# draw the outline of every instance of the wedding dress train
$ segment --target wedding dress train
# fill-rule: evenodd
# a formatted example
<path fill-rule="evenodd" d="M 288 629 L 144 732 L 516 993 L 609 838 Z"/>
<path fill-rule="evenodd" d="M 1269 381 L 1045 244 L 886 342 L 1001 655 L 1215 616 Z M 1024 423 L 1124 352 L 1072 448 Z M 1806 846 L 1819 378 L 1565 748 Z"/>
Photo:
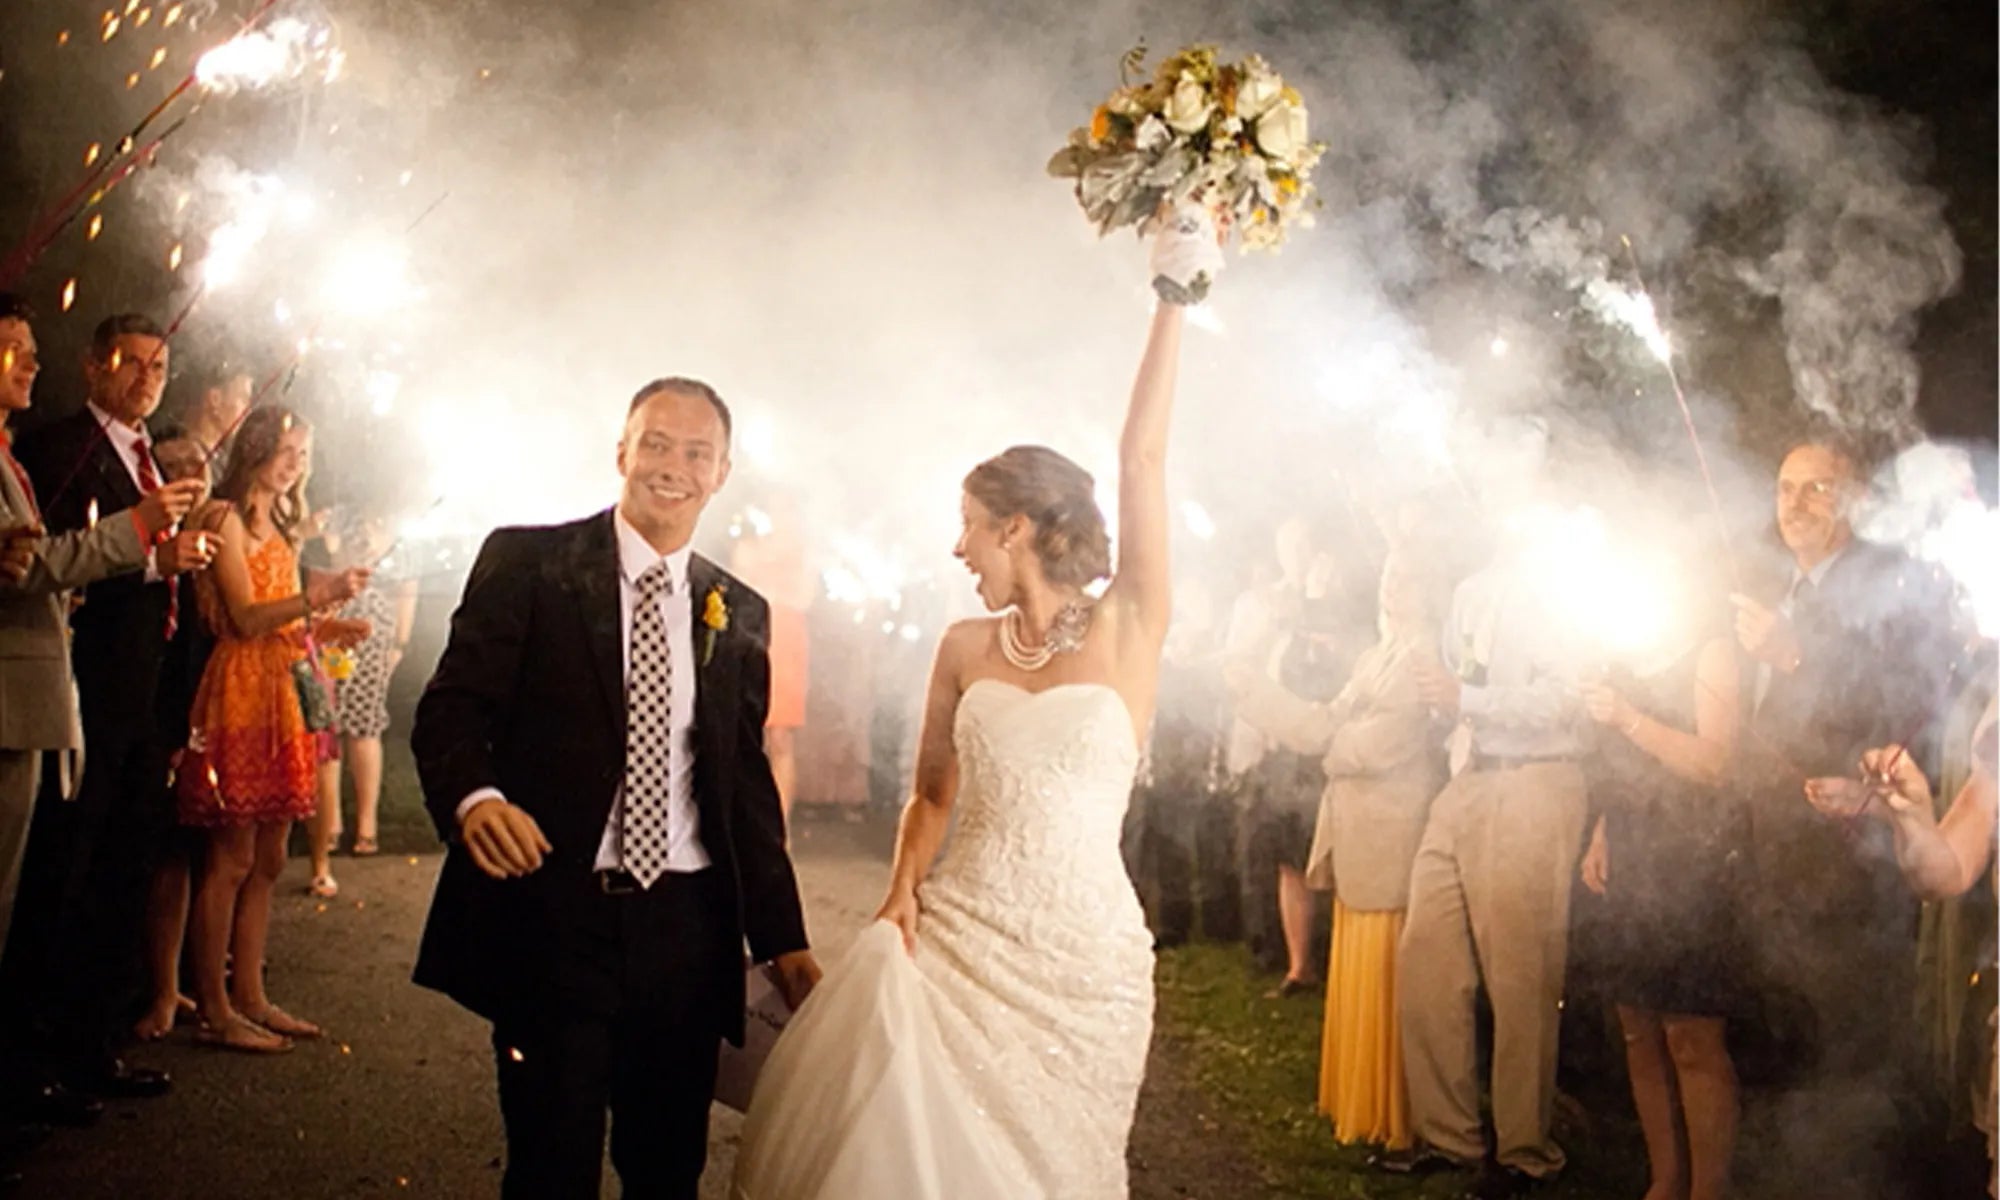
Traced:
<path fill-rule="evenodd" d="M 1032 692 L 996 680 L 980 680 L 961 699 L 953 727 L 961 774 L 955 826 L 941 859 L 923 886 L 916 958 L 905 955 L 896 927 L 880 922 L 866 930 L 797 1014 L 766 1062 L 746 1122 L 733 1191 L 738 1200 L 852 1200 L 877 1197 L 934 1200 L 1116 1200 L 1127 1195 L 1125 1148 L 1151 1036 L 1153 945 L 1119 852 L 1120 832 L 1138 761 L 1128 709 L 1114 688 L 1076 683 Z"/>

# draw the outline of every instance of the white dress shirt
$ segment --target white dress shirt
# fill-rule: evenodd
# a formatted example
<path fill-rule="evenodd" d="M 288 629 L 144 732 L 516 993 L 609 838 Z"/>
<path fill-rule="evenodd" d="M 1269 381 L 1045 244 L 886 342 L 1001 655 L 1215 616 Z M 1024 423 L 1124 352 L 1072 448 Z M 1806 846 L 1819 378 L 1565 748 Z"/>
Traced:
<path fill-rule="evenodd" d="M 692 872 L 708 867 L 711 861 L 699 838 L 699 817 L 693 794 L 694 748 L 692 741 L 698 676 L 687 574 L 691 550 L 686 546 L 663 556 L 620 514 L 613 512 L 619 559 L 621 627 L 621 671 L 629 679 L 631 631 L 638 597 L 638 577 L 664 557 L 668 565 L 669 588 L 661 600 L 670 654 L 669 774 L 667 871 Z M 600 870 L 624 869 L 618 846 L 623 800 L 622 778 L 593 865 Z M 456 812 L 461 822 L 473 806 L 485 799 L 505 799 L 498 789 L 484 787 L 466 796 Z"/>
<path fill-rule="evenodd" d="M 87 402 L 86 407 L 104 430 L 106 439 L 123 463 L 134 486 L 143 495 L 145 491 L 139 468 L 140 447 L 145 447 L 150 455 L 150 436 L 143 427 L 137 430 L 112 416 L 93 402 Z M 157 547 L 148 547 L 144 579 L 147 583 L 159 582 L 164 578 L 157 569 Z M 157 460 L 155 473 L 158 477 Z"/>

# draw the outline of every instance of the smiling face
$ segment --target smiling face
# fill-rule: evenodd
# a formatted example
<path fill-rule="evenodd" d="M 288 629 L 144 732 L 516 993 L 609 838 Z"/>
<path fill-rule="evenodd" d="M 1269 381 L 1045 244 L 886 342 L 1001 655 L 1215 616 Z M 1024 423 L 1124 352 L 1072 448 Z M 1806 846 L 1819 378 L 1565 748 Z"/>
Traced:
<path fill-rule="evenodd" d="M 24 410 L 30 406 L 32 387 L 40 369 L 34 334 L 26 321 L 16 317 L 0 318 L 0 421 L 8 413 Z"/>
<path fill-rule="evenodd" d="M 617 449 L 617 466 L 624 483 L 618 508 L 628 522 L 662 552 L 674 550 L 690 541 L 701 512 L 728 478 L 730 467 L 727 433 L 715 407 L 698 394 L 670 388 L 655 392 L 631 411 Z"/>
<path fill-rule="evenodd" d="M 1849 515 L 1855 484 L 1855 466 L 1845 455 L 1829 447 L 1809 444 L 1797 447 L 1787 455 L 1780 468 L 1776 492 L 1776 515 L 1782 540 L 1802 568 L 1808 570 L 1845 547 L 1853 536 Z"/>
<path fill-rule="evenodd" d="M 975 578 L 977 594 L 988 611 L 1000 611 L 1013 605 L 1022 570 L 1017 555 L 1025 541 L 1032 538 L 1032 526 L 1025 516 L 999 517 L 969 493 L 961 493 L 962 531 L 952 553 Z"/>
<path fill-rule="evenodd" d="M 281 434 L 274 455 L 258 469 L 257 482 L 261 488 L 282 496 L 302 480 L 310 469 L 311 457 L 311 430 L 302 423 L 294 423 Z"/>

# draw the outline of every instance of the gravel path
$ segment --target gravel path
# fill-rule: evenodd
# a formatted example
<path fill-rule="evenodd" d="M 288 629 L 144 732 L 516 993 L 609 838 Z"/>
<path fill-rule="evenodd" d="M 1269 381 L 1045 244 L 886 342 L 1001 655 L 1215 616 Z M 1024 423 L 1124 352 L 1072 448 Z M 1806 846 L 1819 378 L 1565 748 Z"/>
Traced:
<path fill-rule="evenodd" d="M 330 1037 L 277 1058 L 230 1054 L 195 1046 L 182 1034 L 132 1053 L 133 1060 L 170 1069 L 177 1087 L 165 1100 L 115 1103 L 98 1130 L 56 1133 L 27 1163 L 23 1196 L 133 1200 L 198 1196 L 212 1200 L 330 1200 L 353 1197 L 472 1197 L 497 1195 L 502 1142 L 485 1024 L 448 1001 L 408 983 L 408 970 L 440 860 L 435 854 L 337 860 L 343 895 L 325 903 L 304 896 L 305 864 L 294 861 L 274 912 L 271 991 L 279 1002 L 327 1027 Z M 1156 1044 L 1132 1144 L 1134 1200 L 1259 1196 L 1259 1176 L 1187 1088 L 1170 1045 Z M 888 830 L 823 821 L 802 822 L 795 845 L 810 926 L 823 959 L 833 959 L 873 912 L 884 876 Z M 741 1118 L 718 1107 L 703 1196 L 724 1198 Z M 605 1196 L 617 1194 L 608 1170 Z"/>

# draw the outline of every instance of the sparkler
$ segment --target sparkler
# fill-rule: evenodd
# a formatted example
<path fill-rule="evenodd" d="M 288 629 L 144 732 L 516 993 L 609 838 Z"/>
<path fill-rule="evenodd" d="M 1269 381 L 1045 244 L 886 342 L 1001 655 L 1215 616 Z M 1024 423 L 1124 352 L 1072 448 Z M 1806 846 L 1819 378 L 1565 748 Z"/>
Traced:
<path fill-rule="evenodd" d="M 1608 307 L 1609 312 L 1637 334 L 1663 366 L 1671 385 L 1704 482 L 1734 591 L 1741 591 L 1741 585 L 1732 544 L 1716 486 L 1674 362 L 1673 346 L 1659 323 L 1656 310 L 1631 239 L 1620 235 L 1638 285 L 1638 293 L 1619 293 L 1631 302 L 1621 303 L 1606 294 L 1612 289 L 1593 290 Z"/>
<path fill-rule="evenodd" d="M 117 143 L 117 152 L 88 169 L 83 179 L 48 210 L 48 215 L 30 226 L 30 234 L 9 254 L 0 268 L 0 287 L 11 286 L 77 213 L 79 201 L 84 199 L 117 161 L 120 155 L 137 145 L 138 140 L 167 109 L 197 85 L 204 61 L 250 34 L 272 9 L 277 0 L 262 0 L 231 38 L 207 53 L 180 83 L 141 117 L 138 123 Z M 120 19 L 114 14 L 105 22 L 104 41 L 115 34 Z M 166 26 L 175 23 L 181 7 L 176 4 L 167 14 Z M 166 135 L 154 141 L 155 148 Z M 66 40 L 66 31 L 59 43 Z"/>

